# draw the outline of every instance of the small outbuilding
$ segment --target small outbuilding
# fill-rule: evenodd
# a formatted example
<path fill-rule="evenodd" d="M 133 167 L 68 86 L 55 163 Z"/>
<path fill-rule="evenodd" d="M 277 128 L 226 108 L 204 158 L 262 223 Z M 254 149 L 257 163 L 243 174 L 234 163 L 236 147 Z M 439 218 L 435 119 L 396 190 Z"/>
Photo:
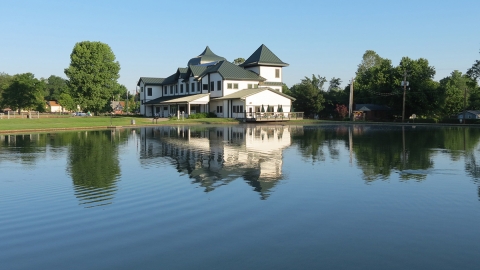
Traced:
<path fill-rule="evenodd" d="M 355 104 L 354 117 L 354 121 L 363 120 L 373 121 L 384 120 L 389 118 L 391 113 L 391 108 L 387 106 L 383 105 L 371 104 Z"/>

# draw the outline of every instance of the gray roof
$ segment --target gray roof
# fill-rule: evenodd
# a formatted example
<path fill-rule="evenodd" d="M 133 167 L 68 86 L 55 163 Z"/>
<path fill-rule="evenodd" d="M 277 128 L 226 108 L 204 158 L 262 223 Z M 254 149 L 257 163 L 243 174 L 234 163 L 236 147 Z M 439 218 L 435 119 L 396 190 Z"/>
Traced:
<path fill-rule="evenodd" d="M 225 58 L 217 55 L 212 52 L 208 46 L 207 46 L 203 52 L 198 56 L 190 59 L 188 63 L 188 66 L 193 65 L 197 65 L 209 63 L 219 61 L 226 60 Z"/>
<path fill-rule="evenodd" d="M 261 86 L 283 86 L 283 82 L 262 82 L 258 84 Z"/>
<path fill-rule="evenodd" d="M 467 110 L 464 112 L 476 115 L 480 115 L 480 110 Z M 458 115 L 463 115 L 463 111 L 457 114 Z"/>
<path fill-rule="evenodd" d="M 228 80 L 246 80 L 261 81 L 265 81 L 266 79 L 251 71 L 245 69 L 225 60 L 226 61 L 221 61 L 217 63 L 217 64 L 213 66 L 209 66 L 199 77 L 203 77 L 209 73 L 219 73 L 223 79 Z"/>
<path fill-rule="evenodd" d="M 382 111 L 391 110 L 390 107 L 384 105 L 370 104 L 355 104 L 355 110 L 358 111 Z"/>
<path fill-rule="evenodd" d="M 289 65 L 288 64 L 282 61 L 271 51 L 263 44 L 243 63 L 239 66 L 246 67 L 257 66 L 261 65 L 274 66 L 284 67 Z"/>
<path fill-rule="evenodd" d="M 271 88 L 266 87 L 262 87 L 260 88 L 254 88 L 241 90 L 231 94 L 222 97 L 216 98 L 212 98 L 212 100 L 216 100 L 235 99 L 245 99 L 246 97 L 254 95 L 264 91 L 270 91 L 282 96 L 288 98 L 292 100 L 295 100 L 295 98 L 278 91 Z"/>
<path fill-rule="evenodd" d="M 162 84 L 162 85 L 166 85 L 173 84 L 177 83 L 176 75 L 177 75 L 176 73 L 169 76 L 170 77 L 165 78 Z"/>
<path fill-rule="evenodd" d="M 208 92 L 207 94 L 197 94 L 193 95 L 177 96 L 169 96 L 157 98 L 144 103 L 147 104 L 151 105 L 158 104 L 162 104 L 183 103 L 189 103 L 201 98 L 208 96 L 209 96 Z"/>
<path fill-rule="evenodd" d="M 143 84 L 154 85 L 161 85 L 165 79 L 165 78 L 146 77 L 140 77 L 139 82 L 138 80 L 137 86 L 140 86 L 140 82 L 142 81 L 145 83 Z"/>

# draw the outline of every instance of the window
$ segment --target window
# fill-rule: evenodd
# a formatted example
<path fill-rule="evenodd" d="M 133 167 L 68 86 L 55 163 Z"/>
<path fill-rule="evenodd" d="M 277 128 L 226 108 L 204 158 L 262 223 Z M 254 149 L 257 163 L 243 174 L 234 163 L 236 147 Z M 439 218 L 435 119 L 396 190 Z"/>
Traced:
<path fill-rule="evenodd" d="M 223 106 L 217 106 L 217 113 L 223 113 Z"/>
<path fill-rule="evenodd" d="M 191 83 L 191 89 L 192 87 L 191 91 L 194 92 L 195 92 L 195 83 Z"/>
<path fill-rule="evenodd" d="M 143 92 L 143 87 L 141 87 L 141 92 Z"/>
<path fill-rule="evenodd" d="M 232 89 L 232 83 L 228 83 L 227 85 L 227 89 Z"/>
<path fill-rule="evenodd" d="M 186 87 L 186 93 L 190 92 L 189 91 L 189 85 L 187 82 Z"/>
<path fill-rule="evenodd" d="M 208 84 L 203 84 L 203 90 L 208 90 Z"/>
<path fill-rule="evenodd" d="M 217 90 L 220 90 L 218 91 L 222 90 L 222 82 L 221 81 L 217 81 Z"/>
<path fill-rule="evenodd" d="M 173 94 L 173 85 L 171 85 L 170 88 L 170 94 Z"/>
<path fill-rule="evenodd" d="M 248 89 L 249 89 L 253 88 L 253 84 L 248 84 Z"/>
<path fill-rule="evenodd" d="M 175 92 L 177 95 L 178 91 L 178 85 L 175 85 Z"/>
<path fill-rule="evenodd" d="M 275 69 L 275 78 L 280 78 L 280 69 Z"/>
<path fill-rule="evenodd" d="M 233 113 L 243 113 L 243 105 L 234 105 L 232 109 Z"/>
<path fill-rule="evenodd" d="M 164 93 L 166 96 L 167 92 L 167 88 L 169 87 L 165 86 L 164 87 Z"/>
<path fill-rule="evenodd" d="M 234 83 L 233 85 L 233 89 L 238 89 L 238 83 Z"/>
<path fill-rule="evenodd" d="M 147 96 L 152 96 L 152 88 L 148 88 L 147 91 Z"/>
<path fill-rule="evenodd" d="M 214 81 L 213 81 L 211 82 L 210 83 L 210 87 L 211 89 L 209 90 L 214 91 Z"/>
<path fill-rule="evenodd" d="M 183 84 L 181 84 L 180 87 L 180 93 L 183 93 L 184 89 Z"/>

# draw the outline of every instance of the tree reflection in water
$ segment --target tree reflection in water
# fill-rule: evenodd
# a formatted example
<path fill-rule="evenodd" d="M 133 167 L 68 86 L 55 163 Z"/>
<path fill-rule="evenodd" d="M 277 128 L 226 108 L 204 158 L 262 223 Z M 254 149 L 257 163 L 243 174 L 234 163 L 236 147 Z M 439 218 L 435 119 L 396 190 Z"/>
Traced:
<path fill-rule="evenodd" d="M 120 176 L 120 169 L 118 157 L 118 139 L 115 135 L 115 131 L 91 131 L 87 132 L 78 132 L 76 138 L 71 141 L 69 152 L 68 168 L 67 170 L 73 180 L 75 196 L 79 199 L 80 203 L 86 207 L 93 207 L 112 203 L 116 190 L 116 182 Z"/>

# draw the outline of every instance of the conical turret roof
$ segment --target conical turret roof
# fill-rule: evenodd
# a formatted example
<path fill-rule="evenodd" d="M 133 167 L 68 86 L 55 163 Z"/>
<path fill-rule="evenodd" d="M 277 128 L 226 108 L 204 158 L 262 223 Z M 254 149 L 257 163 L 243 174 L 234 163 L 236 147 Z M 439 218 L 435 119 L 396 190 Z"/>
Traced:
<path fill-rule="evenodd" d="M 288 64 L 282 61 L 269 49 L 263 44 L 244 62 L 239 66 L 246 67 L 257 66 L 261 65 L 274 66 L 284 67 L 289 65 Z"/>
<path fill-rule="evenodd" d="M 226 60 L 225 58 L 217 55 L 213 53 L 209 47 L 207 46 L 203 52 L 199 55 L 196 57 L 190 59 L 187 66 L 194 65 L 199 65 L 204 64 Z"/>

